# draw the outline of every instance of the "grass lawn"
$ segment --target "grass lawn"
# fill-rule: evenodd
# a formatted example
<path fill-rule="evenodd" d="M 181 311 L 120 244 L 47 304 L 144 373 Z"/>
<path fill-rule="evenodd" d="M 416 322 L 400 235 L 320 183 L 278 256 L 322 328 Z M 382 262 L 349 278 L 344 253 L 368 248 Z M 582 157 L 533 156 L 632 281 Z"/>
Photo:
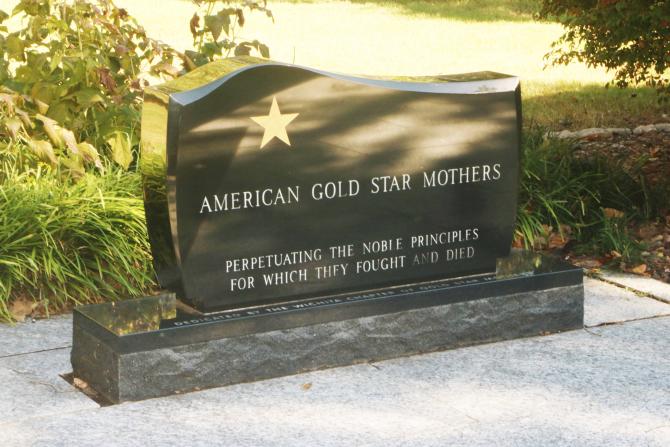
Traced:
<path fill-rule="evenodd" d="M 545 68 L 543 57 L 563 29 L 559 24 L 533 21 L 532 16 L 539 2 L 530 0 L 464 0 L 458 1 L 436 0 L 354 0 L 350 1 L 296 0 L 268 1 L 276 19 L 274 23 L 262 15 L 251 15 L 241 37 L 258 38 L 270 46 L 272 59 L 335 71 L 355 74 L 402 75 L 418 75 L 467 72 L 489 70 L 513 74 L 521 77 L 526 122 L 535 122 L 550 128 L 580 128 L 596 126 L 630 126 L 663 120 L 662 115 L 669 110 L 657 104 L 655 93 L 647 88 L 621 90 L 614 88 L 607 89 L 603 86 L 610 78 L 604 70 L 589 68 L 582 64 Z M 182 0 L 116 0 L 117 4 L 126 8 L 146 27 L 150 34 L 181 49 L 190 47 L 192 40 L 187 23 L 195 10 L 191 2 Z"/>
<path fill-rule="evenodd" d="M 539 2 L 535 0 L 348 0 L 352 3 L 377 5 L 387 8 L 394 8 L 405 14 L 415 14 L 478 22 L 485 21 L 527 21 L 532 20 L 533 16 L 539 9 Z M 324 3 L 329 0 L 279 0 L 284 2 L 297 3 Z"/>

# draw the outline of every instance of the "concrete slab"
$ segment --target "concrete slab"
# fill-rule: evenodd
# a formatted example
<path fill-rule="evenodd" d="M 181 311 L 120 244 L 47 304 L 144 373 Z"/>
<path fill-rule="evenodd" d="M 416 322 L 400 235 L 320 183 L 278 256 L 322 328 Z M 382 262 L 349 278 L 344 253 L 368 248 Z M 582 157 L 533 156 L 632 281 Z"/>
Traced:
<path fill-rule="evenodd" d="M 3 418 L 7 423 L 0 425 L 0 440 L 3 445 L 60 446 L 95 446 L 112 442 L 117 446 L 153 445 L 302 446 L 360 445 L 373 446 L 442 446 L 446 445 L 499 446 L 551 445 L 555 446 L 670 445 L 670 358 L 666 355 L 670 347 L 670 317 L 644 320 L 543 337 L 511 341 L 318 372 L 91 410 L 63 412 L 21 420 Z"/>
<path fill-rule="evenodd" d="M 584 282 L 585 291 L 584 320 L 585 326 L 590 327 L 608 323 L 627 321 L 658 316 L 670 315 L 670 305 L 645 297 L 607 282 L 585 277 Z"/>
<path fill-rule="evenodd" d="M 72 315 L 62 315 L 43 320 L 29 321 L 12 325 L 0 323 L 0 357 L 41 351 L 45 350 L 62 348 L 71 346 L 72 340 Z"/>
<path fill-rule="evenodd" d="M 99 406 L 62 379 L 59 375 L 70 371 L 69 358 L 69 348 L 58 349 L 58 350 L 0 358 L 0 415 L 0 425 L 4 422 L 42 416 L 49 417 L 66 412 L 98 408 Z M 0 428 L 0 440 L 4 437 Z M 11 445 L 1 441 L 0 445 Z"/>
<path fill-rule="evenodd" d="M 630 288 L 652 296 L 657 299 L 670 304 L 670 284 L 652 278 L 620 272 L 602 271 L 601 274 L 602 278 L 622 286 Z"/>
<path fill-rule="evenodd" d="M 65 380 L 60 376 L 70 373 L 72 369 L 70 362 L 70 348 L 59 349 L 28 354 L 0 358 L 0 367 L 15 372 L 28 381 L 49 386 L 55 391 L 59 393 L 68 393 L 74 391 L 74 388 Z"/>

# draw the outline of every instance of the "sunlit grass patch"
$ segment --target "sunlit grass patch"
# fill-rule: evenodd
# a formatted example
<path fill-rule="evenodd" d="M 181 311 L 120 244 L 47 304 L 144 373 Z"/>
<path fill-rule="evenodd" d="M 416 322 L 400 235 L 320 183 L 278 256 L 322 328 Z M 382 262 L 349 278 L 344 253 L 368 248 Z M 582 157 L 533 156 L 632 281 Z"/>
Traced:
<path fill-rule="evenodd" d="M 522 83 L 524 119 L 526 123 L 534 122 L 552 130 L 561 129 L 577 129 L 593 127 L 634 127 L 641 124 L 653 123 L 664 119 L 663 114 L 670 111 L 668 104 L 660 103 L 655 89 L 645 87 L 620 89 L 616 87 L 608 88 L 599 84 L 583 84 L 576 82 L 562 82 L 548 83 L 530 81 Z"/>
<path fill-rule="evenodd" d="M 414 14 L 447 18 L 466 21 L 532 21 L 535 13 L 539 11 L 540 2 L 536 0 L 347 0 L 351 3 L 371 4 L 387 8 L 396 9 L 403 14 Z M 271 3 L 279 2 L 296 3 L 324 3 L 330 0 L 271 0 Z"/>
<path fill-rule="evenodd" d="M 568 66 L 546 67 L 544 56 L 563 31 L 559 24 L 533 21 L 532 15 L 539 2 L 528 0 L 468 0 L 458 1 L 436 0 L 363 0 L 341 1 L 319 0 L 274 0 L 269 2 L 276 19 L 273 25 L 265 17 L 250 15 L 243 33 L 269 44 L 273 60 L 350 74 L 389 75 L 426 75 L 462 73 L 491 70 L 521 77 L 525 122 L 537 122 L 551 129 L 637 124 L 658 119 L 668 109 L 659 105 L 652 89 L 605 89 L 604 85 L 611 79 L 606 71 L 575 63 Z M 188 48 L 192 41 L 186 18 L 193 15 L 192 4 L 183 0 L 144 0 L 140 2 L 117 0 L 120 5 L 128 8 L 148 30 L 150 35 L 164 40 L 177 48 Z M 154 12 L 158 6 L 163 13 L 158 17 Z"/>

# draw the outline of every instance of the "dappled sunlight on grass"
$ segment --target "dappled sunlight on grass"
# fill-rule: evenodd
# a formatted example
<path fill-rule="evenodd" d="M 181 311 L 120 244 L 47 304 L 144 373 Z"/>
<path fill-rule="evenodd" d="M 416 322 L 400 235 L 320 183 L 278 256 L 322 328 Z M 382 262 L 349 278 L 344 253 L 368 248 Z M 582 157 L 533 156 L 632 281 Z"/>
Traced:
<path fill-rule="evenodd" d="M 557 81 L 552 83 L 546 83 L 539 81 L 530 81 L 522 84 L 524 115 L 526 123 L 533 122 L 547 128 L 556 129 L 575 129 L 593 127 L 634 127 L 641 124 L 654 123 L 663 120 L 661 114 L 670 112 L 669 104 L 661 104 L 654 89 L 645 87 L 620 89 L 615 87 L 606 88 L 602 83 L 586 83 Z"/>
<path fill-rule="evenodd" d="M 418 75 L 449 74 L 491 70 L 521 77 L 526 118 L 551 127 L 560 127 L 556 120 L 570 121 L 569 127 L 586 127 L 608 123 L 612 125 L 624 123 L 631 119 L 643 122 L 668 109 L 658 106 L 654 93 L 648 89 L 629 90 L 607 89 L 602 87 L 610 78 L 604 70 L 588 68 L 583 64 L 545 68 L 544 54 L 549 51 L 551 43 L 561 35 L 562 27 L 555 23 L 531 21 L 537 2 L 532 0 L 401 0 L 397 1 L 381 0 L 324 1 L 320 0 L 270 0 L 270 6 L 276 18 L 274 23 L 262 14 L 251 14 L 240 38 L 260 39 L 269 45 L 273 60 L 350 74 L 391 75 Z M 116 4 L 127 9 L 147 30 L 149 34 L 181 50 L 193 47 L 188 23 L 196 7 L 188 0 L 116 0 Z M 2 9 L 11 10 L 16 0 L 3 0 Z"/>
<path fill-rule="evenodd" d="M 525 119 L 552 128 L 578 128 L 597 126 L 633 125 L 658 120 L 660 115 L 669 111 L 668 106 L 659 106 L 655 93 L 649 88 L 630 89 L 604 88 L 605 83 L 612 79 L 605 70 L 590 68 L 583 64 L 574 63 L 567 66 L 545 67 L 544 56 L 564 30 L 558 23 L 532 22 L 532 14 L 537 7 L 537 0 L 398 0 L 354 0 L 350 2 L 334 0 L 269 0 L 276 19 L 274 23 L 262 14 L 251 14 L 240 38 L 260 39 L 269 45 L 273 60 L 350 74 L 391 75 L 419 75 L 450 74 L 491 70 L 521 77 Z M 188 23 L 196 7 L 188 0 L 115 0 L 118 5 L 127 9 L 147 30 L 149 34 L 181 50 L 191 48 L 192 40 Z M 4 9 L 10 10 L 15 0 L 5 0 Z"/>
<path fill-rule="evenodd" d="M 347 0 L 351 3 L 370 4 L 395 9 L 401 13 L 439 17 L 467 21 L 533 21 L 533 16 L 539 9 L 539 1 L 535 0 Z M 288 3 L 325 3 L 330 0 L 269 0 L 273 3 L 283 2 Z"/>
<path fill-rule="evenodd" d="M 523 10 L 532 2 L 508 0 L 501 3 L 487 0 L 452 2 L 400 2 L 404 7 L 382 7 L 383 0 L 361 1 L 353 3 L 339 1 L 315 2 L 269 2 L 277 20 L 273 23 L 263 15 L 250 15 L 242 37 L 257 38 L 270 46 L 273 60 L 350 74 L 391 75 L 418 75 L 449 74 L 489 70 L 515 75 L 521 78 L 526 118 L 551 128 L 625 124 L 628 120 L 643 121 L 663 111 L 651 89 L 629 90 L 605 89 L 604 85 L 610 78 L 604 70 L 590 68 L 583 64 L 574 63 L 567 66 L 545 67 L 544 55 L 549 51 L 551 43 L 562 34 L 563 28 L 555 23 L 524 21 L 488 21 L 486 10 L 500 8 L 513 12 Z M 187 23 L 194 10 L 192 3 L 181 0 L 145 0 L 141 2 L 117 0 L 118 4 L 127 8 L 147 29 L 150 34 L 180 49 L 189 48 L 193 42 Z M 444 10 L 444 14 L 402 14 L 413 3 L 429 4 Z M 472 14 L 472 21 L 461 21 L 463 14 Z"/>
<path fill-rule="evenodd" d="M 549 49 L 551 42 L 560 36 L 562 29 L 559 24 L 530 22 L 465 22 L 458 20 L 403 15 L 399 10 L 380 7 L 372 3 L 320 2 L 316 3 L 270 3 L 276 19 L 274 24 L 263 15 L 250 15 L 241 37 L 256 38 L 269 44 L 271 51 L 271 59 L 341 72 L 380 75 L 418 75 L 467 72 L 489 70 L 517 75 L 526 80 L 572 80 L 586 82 L 604 82 L 607 78 L 605 71 L 589 69 L 580 64 L 544 70 L 543 56 Z M 150 34 L 180 49 L 189 48 L 193 43 L 187 22 L 195 10 L 189 2 L 178 0 L 145 0 L 139 3 L 128 0 L 117 0 L 118 4 L 127 8 L 147 29 Z"/>

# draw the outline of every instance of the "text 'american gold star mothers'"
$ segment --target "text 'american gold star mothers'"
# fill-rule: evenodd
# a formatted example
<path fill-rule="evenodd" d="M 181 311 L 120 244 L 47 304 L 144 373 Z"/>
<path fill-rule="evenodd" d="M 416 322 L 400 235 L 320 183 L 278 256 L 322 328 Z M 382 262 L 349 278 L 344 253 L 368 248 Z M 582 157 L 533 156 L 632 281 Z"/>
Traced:
<path fill-rule="evenodd" d="M 285 143 L 289 146 L 291 145 L 286 129 L 287 125 L 295 119 L 299 115 L 298 113 L 286 114 L 281 114 L 276 98 L 274 96 L 269 114 L 266 116 L 256 116 L 250 118 L 265 129 L 260 147 L 261 149 L 269 142 L 276 137 Z"/>

